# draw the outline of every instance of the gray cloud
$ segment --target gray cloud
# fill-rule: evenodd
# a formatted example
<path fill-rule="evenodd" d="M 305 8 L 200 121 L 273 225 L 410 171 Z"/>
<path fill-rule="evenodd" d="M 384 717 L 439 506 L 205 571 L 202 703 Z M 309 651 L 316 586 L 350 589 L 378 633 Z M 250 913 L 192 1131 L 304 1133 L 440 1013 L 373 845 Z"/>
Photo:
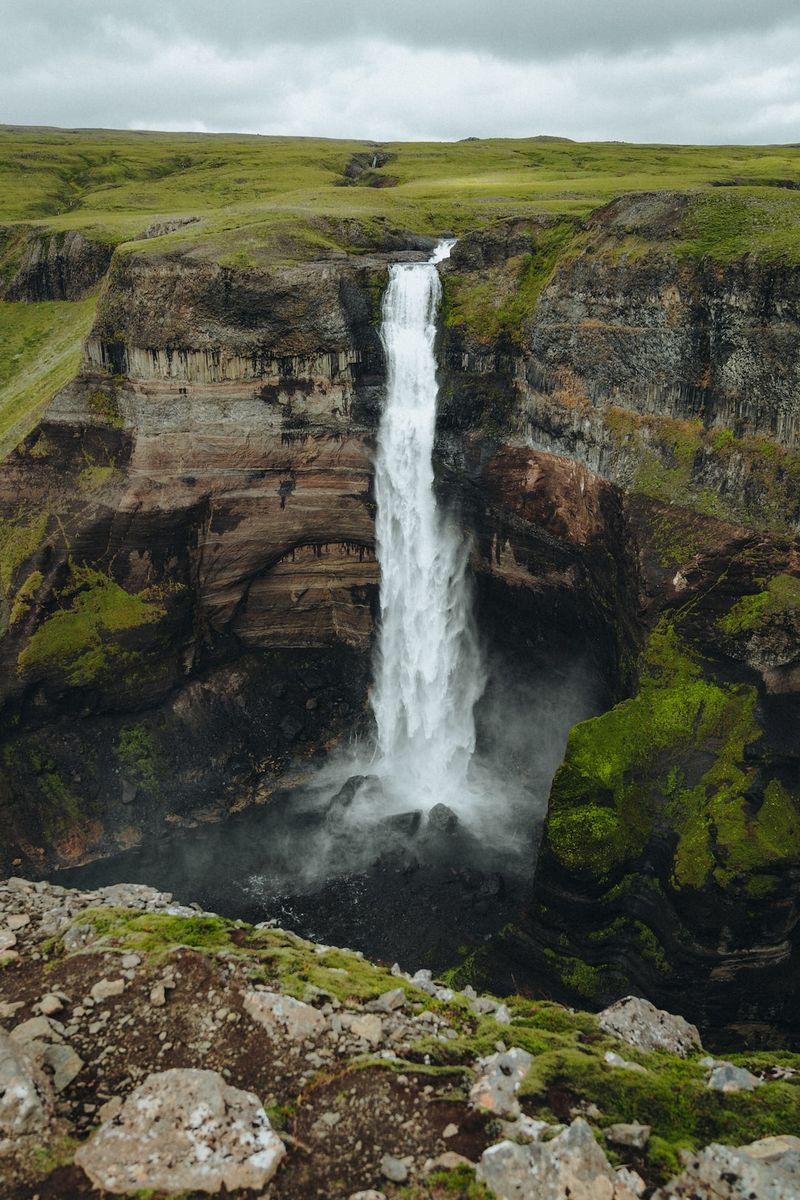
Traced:
<path fill-rule="evenodd" d="M 550 59 L 586 50 L 623 52 L 642 48 L 659 49 L 683 40 L 751 31 L 759 33 L 799 17 L 795 0 L 670 0 L 514 0 L 320 0 L 136 0 L 69 0 L 30 0 L 24 7 L 15 3 L 4 22 L 6 53 L 12 61 L 17 35 L 30 49 L 82 45 L 92 48 L 113 46 L 115 26 L 130 24 L 171 41 L 201 41 L 238 55 L 252 47 L 290 43 L 311 46 L 365 39 L 426 48 L 465 48 L 510 59 Z"/>
<path fill-rule="evenodd" d="M 655 141 L 800 141 L 800 19 L 795 0 L 704 0 L 604 0 L 476 2 L 472 0 L 280 0 L 183 0 L 125 0 L 30 0 L 27 8 L 0 2 L 4 36 L 0 48 L 0 112 L 5 122 L 122 127 L 225 130 L 381 138 L 523 136 L 545 131 L 576 137 Z"/>

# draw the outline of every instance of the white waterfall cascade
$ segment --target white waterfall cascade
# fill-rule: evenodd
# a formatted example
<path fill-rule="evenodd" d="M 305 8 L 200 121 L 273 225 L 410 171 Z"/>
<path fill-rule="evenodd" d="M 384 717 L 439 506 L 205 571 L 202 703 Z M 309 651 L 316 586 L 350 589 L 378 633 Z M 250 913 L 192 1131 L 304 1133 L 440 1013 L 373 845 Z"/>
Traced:
<path fill-rule="evenodd" d="M 458 529 L 436 505 L 432 459 L 436 419 L 437 387 L 434 347 L 441 286 L 435 263 L 449 256 L 453 241 L 442 241 L 427 263 L 394 264 L 383 305 L 382 338 L 388 362 L 387 396 L 378 434 L 375 480 L 377 505 L 376 544 L 381 571 L 379 636 L 372 702 L 379 737 L 372 771 L 381 777 L 387 801 L 419 809 L 440 801 L 463 813 L 470 804 L 469 767 L 475 748 L 474 708 L 484 689 L 486 679 L 472 615 L 472 599 L 467 573 L 468 545 Z"/>

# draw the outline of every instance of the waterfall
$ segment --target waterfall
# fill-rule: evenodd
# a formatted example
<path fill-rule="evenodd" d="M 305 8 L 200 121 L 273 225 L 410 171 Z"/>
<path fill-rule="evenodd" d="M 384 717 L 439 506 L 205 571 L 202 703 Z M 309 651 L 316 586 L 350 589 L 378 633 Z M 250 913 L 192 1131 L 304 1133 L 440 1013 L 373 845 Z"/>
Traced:
<path fill-rule="evenodd" d="M 377 729 L 377 750 L 373 770 L 382 777 L 384 790 L 393 801 L 420 808 L 441 801 L 457 809 L 465 807 L 469 793 L 468 771 L 475 746 L 474 707 L 486 683 L 475 631 L 467 569 L 468 547 L 459 530 L 436 505 L 432 459 L 436 416 L 437 390 L 434 344 L 441 287 L 435 264 L 448 256 L 453 242 L 440 242 L 429 262 L 393 265 L 383 305 L 382 339 L 388 362 L 387 398 L 378 433 L 375 479 L 377 505 L 376 540 L 381 573 L 379 631 L 372 702 Z"/>

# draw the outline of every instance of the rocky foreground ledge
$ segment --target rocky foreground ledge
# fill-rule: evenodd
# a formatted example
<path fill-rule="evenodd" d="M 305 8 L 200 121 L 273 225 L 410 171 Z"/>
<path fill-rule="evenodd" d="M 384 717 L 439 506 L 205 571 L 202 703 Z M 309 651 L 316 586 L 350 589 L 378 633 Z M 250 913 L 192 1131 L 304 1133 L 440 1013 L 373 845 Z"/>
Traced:
<path fill-rule="evenodd" d="M 689 1200 L 798 1200 L 800 1182 L 800 1057 L 777 1052 L 740 1055 L 722 1063 L 704 1054 L 696 1028 L 631 996 L 595 1016 L 520 996 L 501 1001 L 431 980 L 430 972 L 375 966 L 358 953 L 310 943 L 279 929 L 223 920 L 147 887 L 120 885 L 89 893 L 12 878 L 0 884 L 0 1192 L 4 1200 L 77 1200 L 91 1196 L 328 1198 L 377 1200 L 381 1197 L 566 1200 Z"/>

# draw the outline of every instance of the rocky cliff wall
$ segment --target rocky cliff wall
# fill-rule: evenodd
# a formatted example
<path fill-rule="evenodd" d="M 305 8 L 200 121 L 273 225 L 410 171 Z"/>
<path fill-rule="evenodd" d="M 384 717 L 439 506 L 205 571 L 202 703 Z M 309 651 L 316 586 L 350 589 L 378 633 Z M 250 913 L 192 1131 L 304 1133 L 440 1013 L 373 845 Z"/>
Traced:
<path fill-rule="evenodd" d="M 677 1001 L 703 991 L 702 1018 L 786 1021 L 795 983 L 776 1001 L 769 980 L 796 979 L 798 746 L 798 460 L 792 444 L 796 401 L 794 276 L 748 263 L 717 266 L 653 248 L 681 216 L 648 200 L 589 222 L 511 222 L 463 238 L 446 268 L 437 480 L 443 498 L 471 532 L 479 622 L 502 677 L 545 680 L 579 660 L 600 708 L 621 704 L 575 732 L 554 788 L 535 893 L 526 914 L 485 959 L 493 973 L 597 1000 L 630 986 Z M 4 853 L 35 871 L 135 843 L 170 824 L 216 818 L 241 805 L 268 800 L 287 765 L 310 757 L 363 720 L 376 593 L 370 463 L 384 370 L 377 324 L 388 259 L 380 254 L 268 270 L 225 267 L 191 255 L 167 257 L 123 251 L 113 259 L 80 377 L 57 397 L 40 426 L 4 464 L 0 477 L 0 577 L 4 597 L 2 794 L 12 831 Z"/>
<path fill-rule="evenodd" d="M 596 719 L 575 727 L 553 787 L 533 895 L 526 916 L 468 969 L 598 1002 L 632 988 L 675 1004 L 704 1022 L 792 1023 L 798 984 L 798 847 L 800 843 L 800 746 L 797 742 L 800 587 L 797 538 L 800 469 L 796 449 L 798 324 L 797 271 L 746 261 L 722 265 L 653 246 L 655 223 L 664 241 L 669 213 L 677 231 L 680 216 L 652 199 L 610 207 L 552 256 L 553 222 L 515 223 L 458 245 L 446 279 L 442 451 L 458 471 L 466 468 L 460 445 L 480 446 L 481 492 L 490 496 L 493 455 L 532 466 L 550 451 L 566 476 L 577 461 L 589 468 L 585 478 L 610 480 L 621 519 L 612 545 L 635 555 L 640 573 L 614 592 L 645 645 L 628 679 L 631 697 Z M 524 512 L 525 479 L 509 474 L 509 508 Z M 578 535 L 581 521 L 569 505 L 553 503 L 554 515 Z M 514 307 L 526 290 L 537 292 L 532 306 Z M 487 273 L 493 278 L 491 304 L 480 290 Z"/>
<path fill-rule="evenodd" d="M 80 378 L 60 393 L 33 434 L 5 462 L 0 481 L 3 605 L 3 699 L 6 736 L 1 790 L 11 832 L 2 852 L 40 867 L 53 860 L 71 861 L 136 840 L 165 821 L 189 820 L 198 808 L 208 816 L 268 796 L 277 775 L 362 719 L 377 580 L 371 498 L 371 450 L 382 356 L 366 278 L 379 294 L 387 263 L 358 264 L 354 283 L 349 265 L 253 278 L 146 261 L 131 294 L 117 295 L 115 277 L 107 282 Z M 130 322 L 109 332 L 110 315 L 123 312 Z"/>

